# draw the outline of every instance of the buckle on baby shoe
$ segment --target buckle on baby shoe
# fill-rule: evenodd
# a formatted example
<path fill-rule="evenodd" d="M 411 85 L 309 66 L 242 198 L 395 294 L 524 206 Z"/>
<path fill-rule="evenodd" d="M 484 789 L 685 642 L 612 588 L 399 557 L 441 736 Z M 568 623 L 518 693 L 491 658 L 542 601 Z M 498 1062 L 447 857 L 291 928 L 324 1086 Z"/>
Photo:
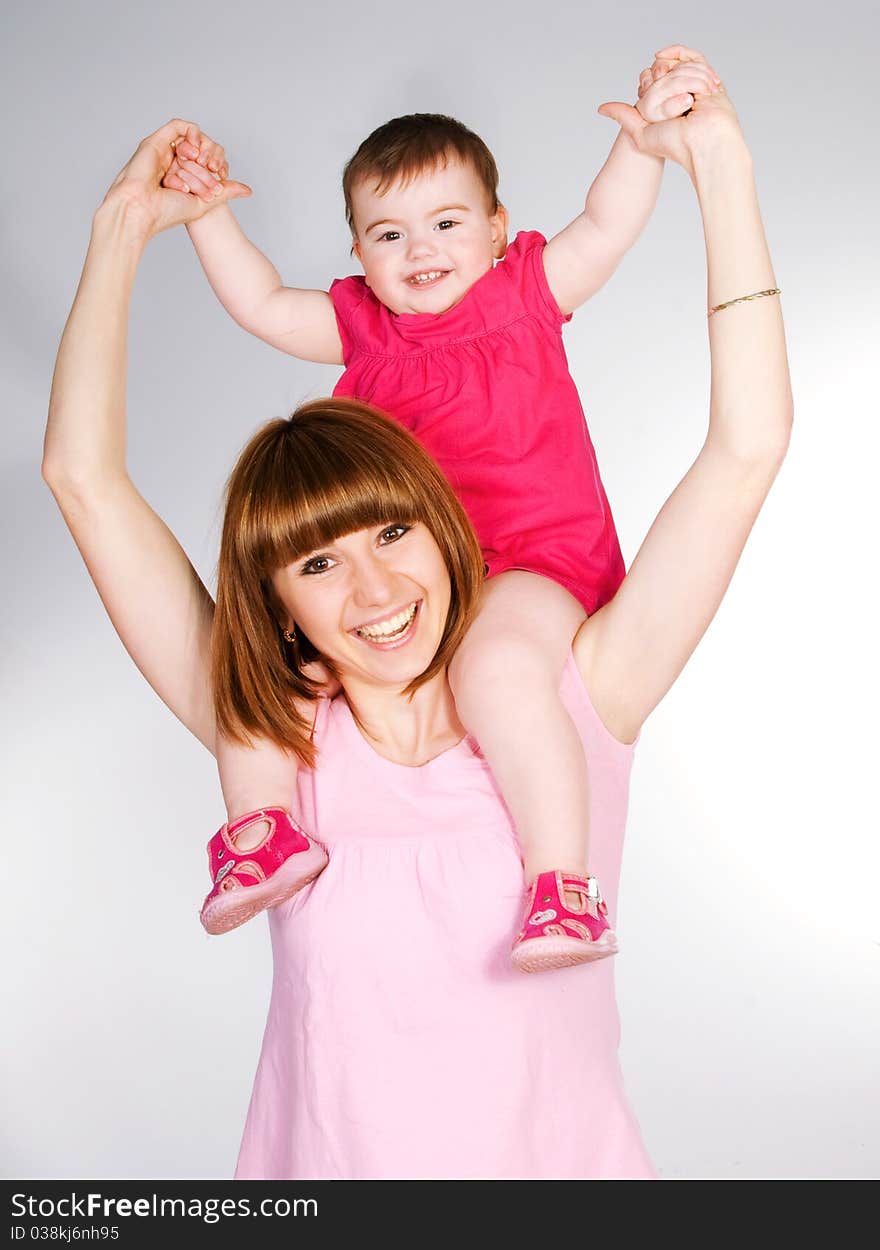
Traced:
<path fill-rule="evenodd" d="M 602 898 L 597 879 L 592 876 L 586 877 L 588 899 L 593 902 L 599 902 Z"/>
<path fill-rule="evenodd" d="M 214 878 L 214 885 L 217 885 L 235 867 L 235 860 L 229 860 L 219 868 Z"/>

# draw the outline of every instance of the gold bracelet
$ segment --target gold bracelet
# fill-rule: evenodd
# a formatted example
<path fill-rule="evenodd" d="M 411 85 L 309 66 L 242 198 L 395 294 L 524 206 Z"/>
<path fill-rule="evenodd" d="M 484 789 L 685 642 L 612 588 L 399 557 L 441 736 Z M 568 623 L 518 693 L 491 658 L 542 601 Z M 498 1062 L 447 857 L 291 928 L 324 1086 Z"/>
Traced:
<path fill-rule="evenodd" d="M 709 310 L 707 316 L 710 317 L 717 312 L 736 304 L 767 296 L 779 295 L 781 291 L 779 287 L 766 290 L 754 293 L 725 302 L 718 305 Z"/>

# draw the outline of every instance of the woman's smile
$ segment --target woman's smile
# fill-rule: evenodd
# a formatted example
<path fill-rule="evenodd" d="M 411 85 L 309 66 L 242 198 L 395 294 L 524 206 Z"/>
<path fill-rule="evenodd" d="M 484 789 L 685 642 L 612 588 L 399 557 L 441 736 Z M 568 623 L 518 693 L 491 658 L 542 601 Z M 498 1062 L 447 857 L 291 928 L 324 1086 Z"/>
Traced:
<path fill-rule="evenodd" d="M 395 649 L 405 645 L 411 640 L 417 630 L 418 613 L 422 600 L 418 599 L 404 608 L 357 627 L 349 631 L 372 647 L 381 650 Z"/>
<path fill-rule="evenodd" d="M 427 669 L 441 644 L 449 613 L 451 590 L 449 573 L 438 545 L 425 524 L 393 521 L 345 535 L 278 572 L 272 580 L 291 620 L 322 656 L 334 663 L 342 674 L 359 675 L 362 679 L 408 683 Z"/>

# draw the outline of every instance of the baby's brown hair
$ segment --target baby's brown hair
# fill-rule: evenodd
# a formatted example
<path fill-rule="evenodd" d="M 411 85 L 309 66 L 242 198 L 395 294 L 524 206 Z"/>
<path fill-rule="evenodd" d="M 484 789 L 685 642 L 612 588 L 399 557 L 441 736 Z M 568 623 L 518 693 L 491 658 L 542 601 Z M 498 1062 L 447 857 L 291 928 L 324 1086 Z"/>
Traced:
<path fill-rule="evenodd" d="M 352 205 L 352 188 L 366 179 L 374 179 L 381 195 L 396 181 L 408 182 L 423 171 L 444 165 L 450 157 L 456 158 L 473 169 L 486 192 L 490 216 L 498 210 L 499 202 L 497 193 L 499 177 L 495 159 L 481 138 L 457 120 L 442 114 L 418 113 L 392 119 L 378 128 L 363 141 L 344 168 L 343 187 L 347 220 L 353 237 L 356 233 Z"/>

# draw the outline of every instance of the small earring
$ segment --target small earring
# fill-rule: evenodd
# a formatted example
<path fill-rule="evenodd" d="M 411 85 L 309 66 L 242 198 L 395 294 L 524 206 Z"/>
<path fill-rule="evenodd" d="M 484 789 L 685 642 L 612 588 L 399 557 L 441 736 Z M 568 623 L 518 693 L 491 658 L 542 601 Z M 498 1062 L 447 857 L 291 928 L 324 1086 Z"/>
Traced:
<path fill-rule="evenodd" d="M 291 630 L 284 629 L 283 634 L 284 640 L 288 643 L 293 643 L 297 641 L 297 636 L 295 627 Z"/>

